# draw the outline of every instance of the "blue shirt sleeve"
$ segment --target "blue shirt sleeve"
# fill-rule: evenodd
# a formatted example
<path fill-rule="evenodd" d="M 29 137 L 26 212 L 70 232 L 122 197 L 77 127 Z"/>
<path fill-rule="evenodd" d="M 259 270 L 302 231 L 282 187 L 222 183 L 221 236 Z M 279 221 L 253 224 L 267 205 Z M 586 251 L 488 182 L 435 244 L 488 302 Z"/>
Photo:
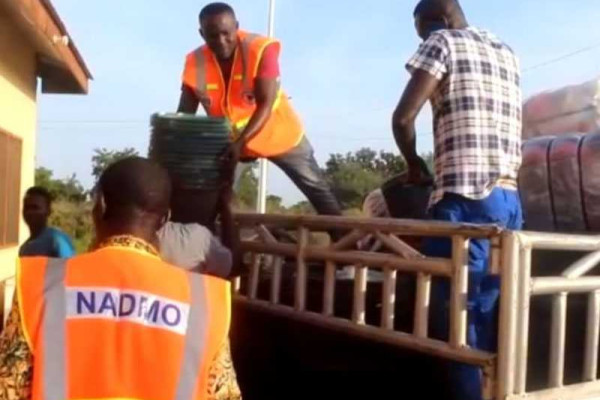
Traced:
<path fill-rule="evenodd" d="M 70 258 L 75 256 L 75 250 L 71 240 L 67 235 L 61 232 L 61 233 L 56 234 L 54 239 L 55 245 L 55 250 L 58 258 Z"/>

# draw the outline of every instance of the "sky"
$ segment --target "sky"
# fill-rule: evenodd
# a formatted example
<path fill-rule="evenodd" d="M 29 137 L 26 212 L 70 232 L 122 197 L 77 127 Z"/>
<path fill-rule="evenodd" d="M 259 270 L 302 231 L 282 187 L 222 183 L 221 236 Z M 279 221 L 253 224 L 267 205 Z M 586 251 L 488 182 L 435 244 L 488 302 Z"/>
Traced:
<path fill-rule="evenodd" d="M 180 79 L 186 54 L 203 43 L 197 32 L 197 13 L 208 2 L 185 0 L 52 0 L 94 76 L 88 96 L 40 95 L 36 165 L 52 169 L 56 177 L 63 178 L 75 174 L 86 187 L 92 186 L 91 159 L 95 148 L 120 149 L 133 146 L 143 155 L 147 155 L 150 115 L 155 112 L 173 112 L 177 106 L 180 90 Z M 390 128 L 390 116 L 409 77 L 403 66 L 417 48 L 419 41 L 414 30 L 412 12 L 417 0 L 277 0 L 276 9 L 275 36 L 282 41 L 281 68 L 283 85 L 302 119 L 319 163 L 325 163 L 330 153 L 347 153 L 364 147 L 397 152 Z M 586 81 L 600 76 L 600 1 L 592 0 L 464 0 L 462 4 L 471 25 L 490 30 L 510 45 L 521 59 L 523 70 L 523 89 L 526 96 L 545 90 Z M 268 0 L 231 0 L 242 29 L 263 34 L 267 28 Z M 302 193 L 272 164 L 269 169 L 269 193 L 280 196 L 288 206 L 303 199 Z M 424 110 L 418 121 L 418 147 L 421 152 L 432 151 L 432 127 L 430 110 Z M 559 58 L 585 48 L 591 49 L 555 62 Z"/>

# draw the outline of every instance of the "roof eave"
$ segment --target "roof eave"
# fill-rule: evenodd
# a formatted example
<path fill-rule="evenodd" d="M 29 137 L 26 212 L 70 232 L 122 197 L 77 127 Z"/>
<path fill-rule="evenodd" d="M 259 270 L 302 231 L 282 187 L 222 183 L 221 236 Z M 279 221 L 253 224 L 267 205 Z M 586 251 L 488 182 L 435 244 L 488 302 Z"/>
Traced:
<path fill-rule="evenodd" d="M 89 70 L 77 48 L 69 36 L 67 29 L 49 0 L 0 0 L 0 7 L 4 6 L 18 25 L 28 37 L 36 49 L 38 66 L 38 74 L 42 80 L 42 93 L 79 94 L 87 94 L 89 89 L 89 81 L 92 77 Z"/>

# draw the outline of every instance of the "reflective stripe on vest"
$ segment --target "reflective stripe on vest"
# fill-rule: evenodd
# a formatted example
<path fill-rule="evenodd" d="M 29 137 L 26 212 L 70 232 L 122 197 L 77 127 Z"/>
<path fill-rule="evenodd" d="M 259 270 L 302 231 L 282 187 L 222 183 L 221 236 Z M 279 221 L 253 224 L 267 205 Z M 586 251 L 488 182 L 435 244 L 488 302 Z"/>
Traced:
<path fill-rule="evenodd" d="M 48 259 L 44 280 L 45 310 L 42 332 L 44 344 L 44 369 L 43 385 L 45 400 L 67 400 L 66 393 L 66 343 L 66 317 L 67 311 L 65 281 L 67 259 Z"/>
<path fill-rule="evenodd" d="M 43 380 L 44 400 L 67 400 L 66 351 L 67 301 L 67 293 L 65 282 L 67 259 L 48 259 L 44 280 L 44 297 L 45 311 L 42 329 L 42 334 L 44 346 L 43 369 L 44 373 Z M 191 299 L 189 318 L 185 335 L 184 350 L 176 392 L 175 400 L 193 400 L 201 367 L 201 354 L 205 353 L 206 331 L 202 325 L 203 316 L 207 313 L 205 289 L 202 276 L 198 274 L 188 274 Z"/>
<path fill-rule="evenodd" d="M 244 129 L 249 122 L 251 118 L 252 117 L 248 117 L 240 120 L 234 124 L 235 129 L 238 131 L 238 134 Z M 284 94 L 282 89 L 280 88 L 278 91 L 276 98 L 271 109 L 273 111 L 277 110 L 279 108 L 281 101 L 281 99 Z M 234 136 L 234 140 L 238 138 Z"/>
<path fill-rule="evenodd" d="M 248 92 L 252 91 L 252 83 L 251 81 L 252 77 L 248 77 L 248 61 L 250 57 L 250 46 L 252 42 L 256 39 L 260 37 L 260 35 L 249 33 L 241 40 L 241 53 L 243 69 L 243 74 L 242 78 L 243 82 L 243 92 Z"/>
<path fill-rule="evenodd" d="M 196 89 L 200 98 L 207 89 L 206 77 L 205 68 L 206 70 L 205 63 L 206 61 L 203 54 L 202 46 L 195 51 L 196 69 Z"/>
<path fill-rule="evenodd" d="M 182 363 L 179 375 L 179 380 L 175 400 L 192 400 L 195 392 L 196 384 L 200 369 L 200 360 L 199 355 L 204 353 L 203 347 L 206 342 L 206 330 L 202 329 L 201 323 L 204 315 L 206 315 L 205 291 L 201 276 L 197 274 L 190 274 L 191 306 L 189 320 L 185 337 L 184 352 Z"/>

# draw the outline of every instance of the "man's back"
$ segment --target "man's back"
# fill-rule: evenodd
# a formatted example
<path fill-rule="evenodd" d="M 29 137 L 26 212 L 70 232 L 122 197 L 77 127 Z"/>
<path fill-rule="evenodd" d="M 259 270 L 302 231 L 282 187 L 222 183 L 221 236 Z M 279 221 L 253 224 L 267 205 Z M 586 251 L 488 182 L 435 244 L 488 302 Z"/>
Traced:
<path fill-rule="evenodd" d="M 471 27 L 465 29 L 437 31 L 433 33 L 407 65 L 408 70 L 423 69 L 435 75 L 441 82 L 431 101 L 434 115 L 436 166 L 436 191 L 432 202 L 439 200 L 444 192 L 452 192 L 474 199 L 485 198 L 497 182 L 504 179 L 511 183 L 515 183 L 521 158 L 520 148 L 521 130 L 521 95 L 519 62 L 511 49 L 489 32 Z"/>
<path fill-rule="evenodd" d="M 208 367 L 216 358 L 226 340 L 229 323 L 228 284 L 215 278 L 189 274 L 162 261 L 155 254 L 116 242 L 107 247 L 69 260 L 34 258 L 22 260 L 19 276 L 20 307 L 26 336 L 31 340 L 34 365 L 33 399 L 51 384 L 71 394 L 72 398 L 95 398 L 116 397 L 170 399 L 177 393 L 187 393 L 192 398 L 203 398 L 209 387 Z"/>
<path fill-rule="evenodd" d="M 185 224 L 169 221 L 158 231 L 159 244 L 161 255 L 163 259 L 172 264 L 190 271 L 203 273 L 227 279 L 232 271 L 232 256 L 231 251 L 224 246 L 212 233 L 211 231 L 199 224 Z"/>

